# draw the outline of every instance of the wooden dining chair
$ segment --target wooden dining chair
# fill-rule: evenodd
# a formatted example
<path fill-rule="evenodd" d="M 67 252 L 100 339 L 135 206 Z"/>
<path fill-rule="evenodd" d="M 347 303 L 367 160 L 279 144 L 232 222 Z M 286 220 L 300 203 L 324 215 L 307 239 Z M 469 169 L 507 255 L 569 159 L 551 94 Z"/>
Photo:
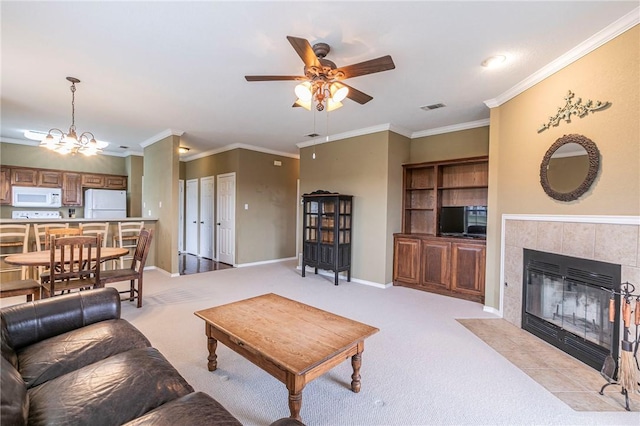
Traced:
<path fill-rule="evenodd" d="M 16 266 L 5 264 L 4 258 L 12 254 L 28 252 L 28 244 L 30 224 L 0 224 L 0 281 L 7 281 L 19 278 L 23 280 L 27 278 L 27 268 L 24 266 Z M 20 271 L 20 277 L 17 276 Z M 8 279 L 4 278 L 10 276 Z"/>
<path fill-rule="evenodd" d="M 93 236 L 79 236 L 57 237 L 53 235 L 50 242 L 50 262 L 48 274 L 41 281 L 43 292 L 43 297 L 53 297 L 58 292 L 70 291 L 76 289 L 87 289 L 99 286 L 100 276 L 100 255 L 102 243 L 101 235 Z"/>
<path fill-rule="evenodd" d="M 148 230 L 143 228 L 140 232 L 138 238 L 132 261 L 130 268 L 125 268 L 103 271 L 100 273 L 99 282 L 100 286 L 111 283 L 129 280 L 130 285 L 128 290 L 118 291 L 122 294 L 130 294 L 122 299 L 132 301 L 137 298 L 137 308 L 142 307 L 143 284 L 143 274 L 146 261 L 150 248 L 153 235 L 153 230 Z M 137 280 L 137 287 L 134 285 Z"/>
<path fill-rule="evenodd" d="M 79 236 L 83 234 L 83 225 L 81 224 L 76 228 L 72 228 L 68 227 L 62 228 L 54 227 L 56 228 L 48 227 L 45 228 L 45 249 L 50 249 L 50 240 L 52 236 L 60 237 L 67 236 Z"/>

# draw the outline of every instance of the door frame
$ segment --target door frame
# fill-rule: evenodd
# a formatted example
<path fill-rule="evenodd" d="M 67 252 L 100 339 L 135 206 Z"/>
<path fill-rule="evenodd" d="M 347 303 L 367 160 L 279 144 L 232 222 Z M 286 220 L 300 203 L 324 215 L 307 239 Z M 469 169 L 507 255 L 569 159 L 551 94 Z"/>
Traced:
<path fill-rule="evenodd" d="M 215 239 L 215 230 L 216 216 L 215 207 L 216 181 L 215 176 L 207 176 L 199 179 L 199 234 L 199 256 L 214 259 L 216 258 Z M 211 217 L 209 219 L 211 223 L 211 253 L 206 253 L 203 244 L 204 240 L 203 235 L 204 223 L 203 210 L 204 206 L 203 199 L 203 194 L 204 182 L 212 182 L 211 207 Z"/>
<path fill-rule="evenodd" d="M 185 252 L 191 254 L 199 256 L 199 208 L 198 204 L 199 200 L 199 181 L 196 177 L 196 179 L 190 179 L 186 181 L 185 200 Z M 189 225 L 187 222 L 191 219 L 188 217 L 189 209 L 189 185 L 194 183 L 195 181 L 196 193 L 195 199 L 196 203 L 194 208 L 196 215 L 196 226 L 195 235 L 189 235 Z M 195 238 L 195 243 L 193 243 L 193 247 L 197 250 L 194 252 L 189 251 L 190 247 L 190 238 Z"/>

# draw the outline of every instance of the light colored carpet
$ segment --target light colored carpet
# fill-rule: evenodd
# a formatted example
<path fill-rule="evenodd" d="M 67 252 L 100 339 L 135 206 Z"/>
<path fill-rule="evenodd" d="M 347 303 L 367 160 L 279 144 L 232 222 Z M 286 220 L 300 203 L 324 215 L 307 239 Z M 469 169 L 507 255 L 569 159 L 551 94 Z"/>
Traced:
<path fill-rule="evenodd" d="M 222 345 L 218 345 L 218 371 L 207 371 L 207 351 L 204 324 L 193 312 L 209 307 L 271 292 L 378 327 L 380 332 L 366 340 L 361 372 L 363 389 L 357 394 L 349 390 L 351 366 L 348 360 L 306 386 L 303 393 L 301 416 L 306 425 L 525 425 L 640 424 L 640 412 L 579 412 L 572 409 L 497 352 L 456 320 L 462 318 L 496 318 L 482 310 L 479 304 L 401 287 L 382 289 L 341 281 L 340 286 L 334 286 L 331 277 L 309 274 L 303 279 L 294 261 L 170 278 L 156 271 L 145 271 L 145 294 L 143 309 L 137 309 L 130 303 L 123 303 L 123 316 L 137 326 L 195 388 L 213 396 L 245 425 L 266 425 L 279 418 L 288 416 L 287 391 L 282 383 Z"/>

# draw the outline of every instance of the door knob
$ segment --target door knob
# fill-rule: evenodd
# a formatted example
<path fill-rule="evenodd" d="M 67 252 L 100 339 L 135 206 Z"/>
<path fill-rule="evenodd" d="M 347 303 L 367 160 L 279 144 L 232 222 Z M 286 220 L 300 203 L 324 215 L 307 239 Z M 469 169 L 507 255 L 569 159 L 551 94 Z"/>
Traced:
<path fill-rule="evenodd" d="M 222 225 L 220 224 L 222 223 L 217 223 L 218 226 Z"/>
<path fill-rule="evenodd" d="M 194 224 L 198 222 L 194 221 L 193 221 Z"/>

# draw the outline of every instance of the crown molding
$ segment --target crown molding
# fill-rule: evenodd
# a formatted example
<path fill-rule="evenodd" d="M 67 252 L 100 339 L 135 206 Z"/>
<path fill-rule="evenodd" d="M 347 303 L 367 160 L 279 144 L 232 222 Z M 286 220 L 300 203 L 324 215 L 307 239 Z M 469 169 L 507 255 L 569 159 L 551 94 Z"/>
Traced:
<path fill-rule="evenodd" d="M 188 156 L 184 156 L 180 161 L 188 162 L 191 161 L 209 156 L 236 149 L 244 149 L 263 153 L 292 158 L 299 159 L 299 155 L 265 148 L 252 145 L 239 143 L 235 143 L 211 150 Z"/>
<path fill-rule="evenodd" d="M 491 120 L 487 119 L 484 119 L 475 121 L 463 123 L 447 126 L 416 132 L 412 133 L 411 139 L 441 134 L 470 129 L 482 127 L 489 126 Z"/>
<path fill-rule="evenodd" d="M 181 130 L 167 129 L 159 133 L 152 137 L 147 139 L 139 144 L 141 147 L 145 148 L 157 142 L 170 136 L 182 136 L 185 132 Z"/>
<path fill-rule="evenodd" d="M 411 132 L 407 130 L 389 123 L 373 126 L 332 135 L 325 136 L 302 142 L 296 144 L 297 148 L 302 148 L 314 145 L 331 142 L 344 139 L 361 136 L 386 131 L 393 131 L 393 132 L 409 138 L 411 137 Z"/>
<path fill-rule="evenodd" d="M 636 8 L 578 45 L 505 92 L 495 98 L 484 101 L 485 105 L 490 108 L 494 108 L 499 106 L 506 102 L 567 66 L 596 49 L 636 25 L 640 22 L 640 8 Z"/>

